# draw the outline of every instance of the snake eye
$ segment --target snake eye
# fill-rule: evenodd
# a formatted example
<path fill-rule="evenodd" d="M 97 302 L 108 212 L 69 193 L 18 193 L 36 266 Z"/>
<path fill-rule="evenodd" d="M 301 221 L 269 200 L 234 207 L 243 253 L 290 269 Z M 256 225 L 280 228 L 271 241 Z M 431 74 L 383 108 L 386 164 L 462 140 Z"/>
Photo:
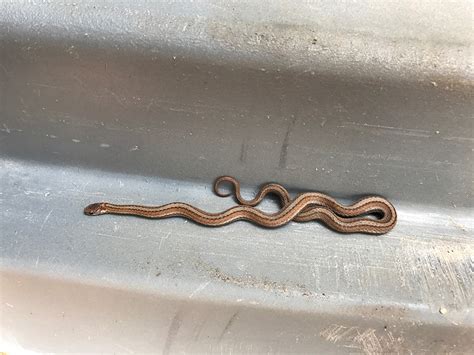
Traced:
<path fill-rule="evenodd" d="M 84 213 L 87 215 L 94 216 L 99 215 L 104 213 L 103 204 L 101 203 L 94 203 L 92 204 L 91 204 L 86 207 L 85 206 Z"/>

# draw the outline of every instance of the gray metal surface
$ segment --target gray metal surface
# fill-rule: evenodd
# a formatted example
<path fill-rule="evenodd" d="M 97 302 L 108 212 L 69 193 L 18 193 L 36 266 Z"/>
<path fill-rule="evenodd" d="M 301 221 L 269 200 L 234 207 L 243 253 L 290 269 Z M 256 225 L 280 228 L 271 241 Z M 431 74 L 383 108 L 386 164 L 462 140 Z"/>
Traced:
<path fill-rule="evenodd" d="M 0 2 L 0 156 L 1 341 L 4 348 L 45 352 L 88 351 L 115 352 L 323 352 L 327 353 L 438 352 L 467 352 L 473 347 L 472 286 L 473 225 L 472 204 L 472 31 L 469 2 L 375 3 L 289 2 L 118 2 Z M 211 180 L 222 174 L 233 174 L 245 184 L 248 197 L 261 182 L 278 181 L 296 190 L 314 189 L 327 192 L 348 201 L 362 194 L 378 193 L 395 201 L 400 220 L 397 228 L 386 236 L 338 235 L 317 224 L 292 224 L 277 230 L 266 230 L 241 222 L 219 229 L 206 228 L 178 219 L 159 221 L 109 216 L 92 218 L 82 215 L 84 205 L 101 200 L 156 204 L 182 200 L 215 212 L 233 204 L 212 194 Z"/>

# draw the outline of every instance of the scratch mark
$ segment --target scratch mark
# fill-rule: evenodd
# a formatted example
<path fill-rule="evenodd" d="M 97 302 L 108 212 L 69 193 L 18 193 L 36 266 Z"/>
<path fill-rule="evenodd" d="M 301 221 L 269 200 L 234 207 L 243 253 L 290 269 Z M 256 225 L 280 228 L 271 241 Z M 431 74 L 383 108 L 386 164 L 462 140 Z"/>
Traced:
<path fill-rule="evenodd" d="M 360 343 L 365 353 L 370 354 L 380 354 L 384 352 L 384 350 L 378 338 L 375 334 L 375 329 L 368 329 L 362 333 L 358 335 L 353 339 L 355 343 Z"/>
<path fill-rule="evenodd" d="M 238 311 L 231 316 L 223 330 L 219 337 L 219 341 L 221 340 L 228 331 L 234 322 L 236 320 L 239 313 Z"/>
<path fill-rule="evenodd" d="M 201 334 L 205 326 L 206 320 L 207 319 L 204 319 L 200 320 L 202 321 L 196 322 L 196 324 L 194 332 L 194 339 L 195 341 L 199 341 Z"/>
<path fill-rule="evenodd" d="M 203 104 L 201 103 L 185 104 L 171 100 L 161 100 L 154 98 L 149 101 L 147 105 L 143 104 L 142 107 L 146 108 L 147 112 L 153 109 L 155 106 L 160 109 L 173 111 L 190 113 L 197 114 L 203 113 L 208 110 L 219 112 L 228 112 L 244 114 L 249 112 L 249 110 L 240 108 L 237 112 L 235 107 L 226 107 L 211 105 Z"/>
<path fill-rule="evenodd" d="M 280 151 L 279 167 L 282 168 L 286 168 L 288 151 L 289 141 L 291 133 L 295 125 L 296 121 L 296 116 L 293 115 L 292 119 L 288 125 L 282 145 Z"/>
<path fill-rule="evenodd" d="M 210 284 L 210 281 L 208 281 L 198 286 L 189 296 L 189 298 L 192 298 L 194 295 L 203 290 Z"/>
<path fill-rule="evenodd" d="M 38 268 L 39 260 L 39 256 L 38 256 L 35 263 L 35 268 Z"/>
<path fill-rule="evenodd" d="M 347 128 L 354 129 L 360 131 L 365 131 L 368 129 L 374 131 L 379 131 L 383 133 L 395 134 L 400 135 L 419 137 L 427 138 L 432 136 L 431 132 L 426 130 L 412 129 L 402 128 L 389 126 L 368 124 L 367 123 L 349 122 L 344 122 L 344 124 L 336 127 L 341 128 Z"/>
<path fill-rule="evenodd" d="M 464 137 L 442 137 L 443 140 L 451 141 L 468 142 L 474 142 L 474 138 Z"/>
<path fill-rule="evenodd" d="M 174 342 L 182 323 L 180 312 L 177 312 L 174 317 L 169 328 L 162 354 L 164 355 L 168 355 L 170 353 L 170 349 L 173 343 Z"/>
<path fill-rule="evenodd" d="M 150 112 L 151 107 L 155 104 L 154 99 L 151 99 L 147 105 L 144 107 L 146 107 L 146 111 L 149 112 Z"/>
<path fill-rule="evenodd" d="M 470 244 L 462 243 L 456 244 L 445 242 L 437 241 L 436 244 L 405 240 L 402 247 L 408 252 L 408 257 L 397 263 L 399 274 L 407 280 L 413 280 L 405 286 L 411 290 L 416 290 L 421 298 L 432 310 L 437 311 L 439 308 L 439 299 L 442 298 L 445 304 L 454 304 L 456 309 L 461 309 L 470 305 L 472 298 L 471 256 L 474 252 Z M 439 285 L 445 285 L 441 289 Z"/>
<path fill-rule="evenodd" d="M 448 217 L 453 225 L 458 228 L 464 232 L 467 232 L 467 228 L 461 224 L 456 221 L 453 217 L 449 216 Z"/>
<path fill-rule="evenodd" d="M 8 78 L 8 72 L 4 65 L 0 63 L 0 67 L 3 71 L 4 72 L 6 77 Z"/>
<path fill-rule="evenodd" d="M 44 219 L 42 224 L 40 228 L 40 231 L 43 231 L 43 229 L 48 220 L 54 209 L 51 209 Z"/>
<path fill-rule="evenodd" d="M 0 129 L 0 131 L 8 133 L 8 134 L 12 132 L 23 132 L 23 130 L 21 129 L 10 128 L 5 124 L 3 124 L 4 129 Z"/>
<path fill-rule="evenodd" d="M 31 82 L 27 82 L 26 84 L 27 86 L 31 85 L 32 86 L 48 88 L 55 89 L 66 90 L 66 88 L 64 87 L 56 86 L 47 84 Z M 39 94 L 38 96 L 40 96 Z"/>
<path fill-rule="evenodd" d="M 181 112 L 197 114 L 202 113 L 204 112 L 194 109 L 183 108 L 171 107 L 166 108 L 170 111 L 175 112 Z"/>
<path fill-rule="evenodd" d="M 243 163 L 246 161 L 247 157 L 247 151 L 248 147 L 246 142 L 244 141 L 243 143 L 242 141 L 240 155 L 239 160 L 242 164 Z"/>
<path fill-rule="evenodd" d="M 124 108 L 126 108 L 126 106 L 123 102 L 121 98 L 114 92 L 111 90 L 107 88 L 105 90 L 110 93 L 110 94 L 118 104 Z"/>
<path fill-rule="evenodd" d="M 11 131 L 7 126 L 6 124 L 3 124 L 4 130 L 6 133 L 10 134 L 11 132 Z"/>
<path fill-rule="evenodd" d="M 96 233 L 96 235 L 106 237 L 118 239 L 125 240 L 135 240 L 134 238 L 130 238 L 117 236 L 108 234 L 100 233 Z"/>
<path fill-rule="evenodd" d="M 153 263 L 149 262 L 147 262 L 148 266 L 147 277 L 147 282 L 149 281 L 151 277 L 152 271 L 154 268 Z M 153 250 L 150 256 L 150 259 L 153 260 L 154 260 L 154 257 L 155 251 Z"/>
<path fill-rule="evenodd" d="M 383 334 L 377 335 L 375 329 L 369 328 L 365 329 L 358 327 L 349 327 L 333 324 L 320 332 L 320 336 L 332 343 L 340 345 L 346 348 L 355 348 L 360 350 L 369 355 L 373 354 L 392 353 L 399 352 L 404 339 L 401 337 L 395 338 L 391 331 L 386 330 Z"/>
<path fill-rule="evenodd" d="M 158 250 L 161 250 L 161 248 L 163 241 L 168 239 L 171 234 L 171 232 L 168 232 L 168 234 L 160 239 L 159 247 Z"/>
<path fill-rule="evenodd" d="M 78 77 L 75 75 L 73 75 L 72 78 L 77 82 L 84 88 L 86 87 L 86 86 L 82 80 Z"/>
<path fill-rule="evenodd" d="M 348 334 L 352 332 L 354 327 L 349 328 L 341 325 L 334 324 L 324 329 L 320 334 L 320 336 L 333 343 L 337 343 L 340 339 L 345 338 L 346 338 Z"/>

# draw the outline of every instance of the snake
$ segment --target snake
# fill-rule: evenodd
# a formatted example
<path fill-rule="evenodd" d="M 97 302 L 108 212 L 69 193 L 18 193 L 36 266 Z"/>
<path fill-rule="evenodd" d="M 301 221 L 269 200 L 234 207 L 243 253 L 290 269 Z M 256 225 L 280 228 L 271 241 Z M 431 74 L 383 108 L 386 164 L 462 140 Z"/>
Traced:
<path fill-rule="evenodd" d="M 116 204 L 106 202 L 92 203 L 83 210 L 86 215 L 94 216 L 106 214 L 129 215 L 155 219 L 175 217 L 184 217 L 202 225 L 215 227 L 224 225 L 241 220 L 252 222 L 263 227 L 272 228 L 280 227 L 292 221 L 299 222 L 306 222 L 318 220 L 337 232 L 344 233 L 354 233 L 383 234 L 389 232 L 395 226 L 397 218 L 396 211 L 392 204 L 384 198 L 379 196 L 369 196 L 361 199 L 349 206 L 342 205 L 328 195 L 316 192 L 304 192 L 292 199 L 286 189 L 281 184 L 271 183 L 264 185 L 253 200 L 245 200 L 241 195 L 239 182 L 231 176 L 221 176 L 214 182 L 214 192 L 221 197 L 231 196 L 232 192 L 224 193 L 219 190 L 219 185 L 225 182 L 233 184 L 235 196 L 240 205 L 232 207 L 220 213 L 211 213 L 182 202 L 174 202 L 159 206 Z M 280 199 L 282 207 L 277 213 L 267 213 L 255 208 L 268 194 L 276 194 Z M 368 217 L 371 215 L 377 219 Z"/>

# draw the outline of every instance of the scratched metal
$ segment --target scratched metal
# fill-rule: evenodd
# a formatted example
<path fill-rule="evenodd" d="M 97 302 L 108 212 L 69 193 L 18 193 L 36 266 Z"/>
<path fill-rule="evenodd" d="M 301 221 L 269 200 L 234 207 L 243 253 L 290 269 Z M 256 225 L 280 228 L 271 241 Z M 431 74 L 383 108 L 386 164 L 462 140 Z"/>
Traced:
<path fill-rule="evenodd" d="M 277 353 L 317 351 L 321 353 L 466 352 L 474 347 L 472 310 L 473 200 L 472 175 L 473 127 L 470 3 L 462 1 L 443 3 L 402 1 L 392 4 L 367 1 L 341 5 L 321 1 L 295 5 L 292 1 L 231 3 L 216 1 L 174 2 L 87 2 L 0 3 L 0 167 L 1 345 L 5 351 L 33 350 L 41 352 L 140 352 Z M 278 180 L 296 191 L 310 189 L 325 191 L 348 201 L 362 194 L 379 193 L 396 203 L 399 213 L 399 226 L 387 236 L 339 235 L 315 223 L 290 225 L 276 230 L 266 230 L 241 222 L 222 228 L 205 228 L 180 219 L 157 221 L 114 216 L 86 217 L 81 212 L 86 204 L 103 200 L 126 203 L 158 204 L 181 200 L 215 212 L 231 206 L 232 201 L 214 196 L 210 188 L 215 176 L 231 173 L 243 182 L 249 197 L 258 183 Z"/>

